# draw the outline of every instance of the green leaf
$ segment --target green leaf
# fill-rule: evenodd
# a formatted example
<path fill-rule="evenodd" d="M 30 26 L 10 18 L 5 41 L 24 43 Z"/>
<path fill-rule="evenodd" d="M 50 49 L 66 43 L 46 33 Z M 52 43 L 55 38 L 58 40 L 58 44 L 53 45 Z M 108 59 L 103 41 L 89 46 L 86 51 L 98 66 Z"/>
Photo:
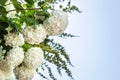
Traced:
<path fill-rule="evenodd" d="M 17 31 L 21 31 L 22 30 L 20 20 L 19 18 L 14 18 L 13 20 L 15 27 Z"/>
<path fill-rule="evenodd" d="M 61 69 L 64 70 L 71 79 L 74 80 L 72 76 L 72 74 L 69 68 L 68 67 L 68 62 L 69 64 L 69 65 L 73 66 L 71 63 L 70 58 L 69 60 L 69 55 L 67 55 L 65 51 L 63 46 L 58 43 L 54 43 L 53 40 L 47 39 L 46 38 L 44 42 L 40 44 L 40 46 L 44 52 L 44 54 L 45 60 L 49 62 L 50 63 L 54 64 L 57 68 L 58 73 L 61 75 Z M 51 74 L 51 69 L 50 68 L 48 69 L 49 75 L 51 78 L 51 79 L 55 80 L 55 79 L 52 73 Z"/>
<path fill-rule="evenodd" d="M 7 22 L 8 20 L 8 19 L 5 14 L 3 14 L 0 16 L 0 20 L 3 21 Z"/>
<path fill-rule="evenodd" d="M 34 0 L 23 0 L 29 4 L 33 5 L 34 4 Z"/>
<path fill-rule="evenodd" d="M 42 74 L 43 73 L 38 72 L 39 75 L 44 79 L 50 80 L 47 78 L 47 77 Z"/>
<path fill-rule="evenodd" d="M 0 21 L 0 30 L 5 30 L 5 28 L 6 28 L 10 25 L 6 22 Z"/>
<path fill-rule="evenodd" d="M 46 64 L 44 64 L 48 71 L 49 75 L 53 80 L 57 80 L 54 76 L 52 72 L 50 67 Z"/>
<path fill-rule="evenodd" d="M 33 6 L 30 4 L 23 4 L 23 7 L 26 8 L 31 8 Z"/>
<path fill-rule="evenodd" d="M 78 9 L 79 8 L 74 5 L 70 7 L 70 10 L 79 12 L 80 13 L 82 12 Z"/>
<path fill-rule="evenodd" d="M 18 11 L 24 12 L 22 11 L 20 10 L 23 10 L 23 6 L 22 8 L 21 3 L 16 0 L 11 0 L 13 4 L 16 9 L 17 12 L 20 12 Z"/>
<path fill-rule="evenodd" d="M 27 17 L 29 18 L 26 19 L 26 23 L 29 25 L 34 25 L 35 23 L 36 22 L 34 18 Z"/>
<path fill-rule="evenodd" d="M 45 11 L 48 9 L 51 9 L 50 5 L 44 1 L 40 1 L 42 2 L 38 2 L 38 4 L 44 12 Z"/>
<path fill-rule="evenodd" d="M 32 47 L 30 46 L 32 45 L 25 43 L 27 44 L 25 44 L 22 46 L 25 52 Z"/>
<path fill-rule="evenodd" d="M 2 14 L 6 14 L 7 13 L 5 8 L 2 6 L 0 6 L 0 16 Z"/>
<path fill-rule="evenodd" d="M 58 6 L 61 8 L 63 8 L 63 6 L 61 5 Z"/>
<path fill-rule="evenodd" d="M 66 38 L 71 37 L 69 38 L 75 37 L 79 37 L 79 36 L 66 33 L 62 33 L 62 34 L 58 36 L 62 38 Z"/>
<path fill-rule="evenodd" d="M 5 4 L 7 0 L 0 0 L 0 4 L 2 5 L 6 5 Z"/>
<path fill-rule="evenodd" d="M 35 18 L 39 23 L 43 23 L 45 19 L 46 19 L 50 16 L 49 12 L 45 11 L 39 11 L 35 13 Z"/>
<path fill-rule="evenodd" d="M 52 3 L 55 1 L 53 0 L 45 0 L 45 2 Z"/>
<path fill-rule="evenodd" d="M 42 1 L 38 2 L 38 5 L 41 6 L 45 3 L 45 1 Z"/>

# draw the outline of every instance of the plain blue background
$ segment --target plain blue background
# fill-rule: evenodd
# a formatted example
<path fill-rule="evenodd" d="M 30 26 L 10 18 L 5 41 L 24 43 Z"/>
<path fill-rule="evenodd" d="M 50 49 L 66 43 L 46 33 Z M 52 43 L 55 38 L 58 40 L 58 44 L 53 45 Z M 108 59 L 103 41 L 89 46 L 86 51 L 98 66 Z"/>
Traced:
<path fill-rule="evenodd" d="M 72 62 L 75 67 L 71 69 L 75 78 L 75 80 L 120 80 L 120 0 L 72 0 L 73 4 L 77 5 L 82 12 L 81 14 L 77 13 L 71 14 L 69 16 L 69 24 L 67 29 L 66 32 L 74 34 L 81 36 L 80 37 L 64 39 L 57 39 L 56 37 L 56 41 L 59 42 L 65 46 L 66 50 L 69 54 Z M 63 77 L 58 79 L 59 80 L 68 80 L 70 79 L 65 77 L 68 75 L 63 75 Z M 37 76 L 33 79 L 35 80 L 39 80 Z"/>

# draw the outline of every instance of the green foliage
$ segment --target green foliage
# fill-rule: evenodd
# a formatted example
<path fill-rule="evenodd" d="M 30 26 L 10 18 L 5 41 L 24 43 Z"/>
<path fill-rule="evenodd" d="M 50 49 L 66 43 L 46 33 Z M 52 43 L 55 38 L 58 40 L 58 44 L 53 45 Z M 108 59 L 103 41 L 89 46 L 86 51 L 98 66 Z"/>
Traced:
<path fill-rule="evenodd" d="M 8 0 L 0 0 L 0 5 L 5 5 L 5 2 Z"/>
<path fill-rule="evenodd" d="M 61 76 L 61 71 L 62 69 L 67 73 L 70 78 L 71 76 L 71 79 L 73 79 L 71 71 L 69 70 L 67 66 L 68 66 L 68 64 L 72 66 L 73 66 L 71 63 L 71 62 L 68 55 L 65 50 L 63 46 L 58 43 L 53 42 L 53 38 L 51 41 L 51 39 L 46 39 L 42 44 L 41 42 L 40 46 L 43 50 L 44 52 L 44 56 L 46 60 L 47 61 L 55 65 L 56 65 L 56 67 L 58 71 L 58 72 Z M 47 65 L 47 67 L 49 70 L 48 69 L 50 77 L 54 80 L 56 80 L 52 73 L 51 68 L 50 69 Z"/>
<path fill-rule="evenodd" d="M 34 4 L 34 0 L 23 0 L 26 2 L 31 5 L 33 5 Z"/>
<path fill-rule="evenodd" d="M 62 33 L 59 37 L 63 38 L 72 37 L 70 38 L 75 37 L 80 37 L 78 36 L 66 33 Z"/>
<path fill-rule="evenodd" d="M 39 75 L 44 79 L 50 80 L 42 74 L 43 73 L 38 72 Z"/>
<path fill-rule="evenodd" d="M 3 6 L 0 6 L 0 16 L 2 13 L 2 15 L 7 13 L 6 10 Z"/>
<path fill-rule="evenodd" d="M 52 74 L 52 69 L 50 68 L 46 62 L 49 62 L 50 63 L 55 65 L 57 70 L 59 74 L 59 75 L 63 75 L 62 74 L 61 70 L 64 70 L 67 74 L 72 79 L 74 80 L 72 76 L 72 74 L 69 68 L 68 69 L 68 65 L 74 66 L 71 64 L 71 62 L 69 56 L 66 52 L 63 46 L 58 43 L 56 43 L 52 40 L 54 39 L 45 39 L 44 42 L 40 43 L 39 45 L 35 45 L 27 44 L 27 43 L 22 46 L 23 47 L 25 52 L 30 48 L 34 46 L 38 46 L 38 47 L 42 48 L 42 49 L 44 52 L 44 56 L 46 61 L 42 66 L 43 67 L 41 67 L 44 72 L 45 68 L 48 70 L 49 75 L 52 80 L 57 80 L 54 76 L 53 72 Z M 38 73 L 42 78 L 47 79 L 49 79 L 42 74 L 44 73 L 39 72 Z"/>
<path fill-rule="evenodd" d="M 80 13 L 81 12 L 75 5 L 71 5 L 71 0 L 69 0 L 67 5 L 64 9 L 61 4 L 60 7 L 61 9 L 62 7 L 63 11 L 68 12 L 72 13 L 70 12 L 75 11 L 76 11 Z"/>
<path fill-rule="evenodd" d="M 11 0 L 13 4 L 16 9 L 17 13 L 18 12 L 24 9 L 21 5 L 22 4 L 17 1 L 19 0 Z"/>

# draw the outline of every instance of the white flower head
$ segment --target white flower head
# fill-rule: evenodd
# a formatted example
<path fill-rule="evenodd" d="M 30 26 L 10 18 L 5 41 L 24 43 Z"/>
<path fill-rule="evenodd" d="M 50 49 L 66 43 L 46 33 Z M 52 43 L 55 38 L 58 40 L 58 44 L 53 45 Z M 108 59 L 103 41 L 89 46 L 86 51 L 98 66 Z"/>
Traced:
<path fill-rule="evenodd" d="M 24 58 L 24 52 L 22 48 L 18 47 L 13 47 L 7 54 L 6 58 L 5 58 L 9 65 L 15 67 L 21 64 Z"/>
<path fill-rule="evenodd" d="M 53 36 L 59 35 L 59 34 L 63 33 L 66 28 L 68 24 L 68 17 L 66 13 L 62 11 L 54 11 L 50 14 L 52 15 L 47 19 L 45 20 L 43 24 L 48 34 L 48 35 Z"/>
<path fill-rule="evenodd" d="M 0 80 L 16 80 L 15 76 L 13 72 L 13 70 L 5 72 L 5 71 L 0 70 Z"/>
<path fill-rule="evenodd" d="M 7 61 L 5 60 L 0 60 L 0 80 L 16 80 L 13 70 L 13 67 L 9 65 Z"/>
<path fill-rule="evenodd" d="M 9 65 L 6 60 L 0 60 L 0 70 L 4 71 L 5 72 L 10 71 L 10 69 Z"/>
<path fill-rule="evenodd" d="M 47 34 L 46 34 L 45 30 L 42 25 L 43 24 L 40 24 L 35 27 L 30 26 L 32 27 L 26 27 L 24 30 L 23 34 L 26 42 L 30 44 L 38 44 L 42 42 L 43 42 L 46 37 Z"/>
<path fill-rule="evenodd" d="M 9 12 L 8 12 L 7 17 L 11 18 L 15 18 L 16 16 L 15 17 L 16 11 L 12 11 L 10 10 L 15 10 L 15 8 L 11 1 L 10 0 L 6 0 L 8 1 L 4 4 L 6 4 L 5 9 L 6 7 L 6 11 L 11 11 Z"/>
<path fill-rule="evenodd" d="M 9 33 L 4 36 L 5 42 L 6 45 L 9 46 L 7 45 L 12 46 L 22 46 L 24 43 L 24 39 L 22 34 L 21 33 L 17 34 L 19 33 Z"/>
<path fill-rule="evenodd" d="M 32 80 L 33 76 L 33 74 L 37 71 L 34 69 L 30 69 L 24 66 L 19 66 L 21 67 L 16 67 L 14 70 L 15 75 L 17 79 L 18 80 Z"/>
<path fill-rule="evenodd" d="M 30 48 L 25 54 L 25 57 L 23 61 L 23 65 L 24 65 L 29 68 L 32 69 L 37 69 L 42 63 L 44 59 L 44 57 L 42 49 L 37 47 L 32 47 L 34 48 Z"/>

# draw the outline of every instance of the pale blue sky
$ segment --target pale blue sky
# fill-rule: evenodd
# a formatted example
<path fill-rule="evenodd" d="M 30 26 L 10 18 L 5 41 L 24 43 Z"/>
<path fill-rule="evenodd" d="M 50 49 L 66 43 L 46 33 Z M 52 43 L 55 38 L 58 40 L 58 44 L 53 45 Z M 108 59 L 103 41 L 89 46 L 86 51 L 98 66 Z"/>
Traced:
<path fill-rule="evenodd" d="M 62 39 L 58 39 L 55 41 L 59 42 L 64 45 L 68 53 L 70 54 L 71 60 L 75 68 L 71 68 L 72 71 L 75 78 L 75 80 L 120 80 L 120 1 L 118 0 L 72 0 L 74 4 L 78 6 L 82 12 L 81 14 L 75 13 L 69 16 L 69 24 L 67 29 L 66 32 L 78 35 L 81 36 L 78 38 Z M 67 76 L 64 76 L 61 78 L 57 80 L 68 80 L 70 79 L 65 77 Z M 36 78 L 35 78 L 35 80 L 40 80 Z"/>

